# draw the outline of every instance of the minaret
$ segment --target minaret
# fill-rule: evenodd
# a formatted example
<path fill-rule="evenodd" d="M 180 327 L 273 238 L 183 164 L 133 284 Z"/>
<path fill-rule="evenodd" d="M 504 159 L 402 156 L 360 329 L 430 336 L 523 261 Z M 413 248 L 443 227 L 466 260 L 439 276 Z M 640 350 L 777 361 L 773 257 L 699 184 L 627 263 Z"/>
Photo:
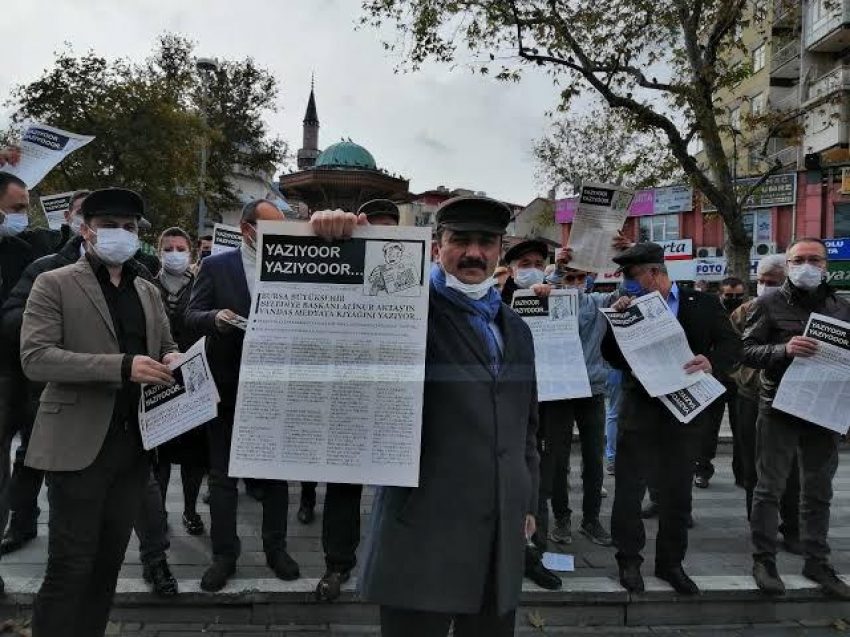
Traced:
<path fill-rule="evenodd" d="M 298 150 L 297 159 L 297 163 L 299 170 L 303 170 L 313 167 L 320 152 L 318 145 L 319 123 L 314 93 L 314 76 L 311 80 L 311 89 L 307 107 L 303 123 L 303 131 L 302 148 Z"/>

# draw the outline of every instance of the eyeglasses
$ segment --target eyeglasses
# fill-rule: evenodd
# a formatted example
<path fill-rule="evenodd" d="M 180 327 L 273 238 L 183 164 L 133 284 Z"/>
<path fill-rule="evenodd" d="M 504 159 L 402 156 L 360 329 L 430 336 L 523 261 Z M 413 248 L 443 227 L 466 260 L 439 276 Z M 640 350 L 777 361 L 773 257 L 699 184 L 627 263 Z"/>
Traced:
<path fill-rule="evenodd" d="M 813 256 L 801 257 L 795 257 L 787 260 L 787 264 L 798 266 L 798 265 L 809 264 L 813 265 L 820 266 L 826 263 L 826 258 L 821 256 L 811 255 Z"/>

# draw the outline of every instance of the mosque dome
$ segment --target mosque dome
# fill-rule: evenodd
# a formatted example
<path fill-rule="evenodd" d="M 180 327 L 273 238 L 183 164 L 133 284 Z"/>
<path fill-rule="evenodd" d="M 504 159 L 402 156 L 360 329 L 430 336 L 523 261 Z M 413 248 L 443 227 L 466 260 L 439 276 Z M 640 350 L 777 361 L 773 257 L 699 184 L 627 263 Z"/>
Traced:
<path fill-rule="evenodd" d="M 374 158 L 368 150 L 361 146 L 349 140 L 345 140 L 327 147 L 317 158 L 315 164 L 315 168 L 348 168 L 372 170 L 377 170 L 377 166 Z"/>

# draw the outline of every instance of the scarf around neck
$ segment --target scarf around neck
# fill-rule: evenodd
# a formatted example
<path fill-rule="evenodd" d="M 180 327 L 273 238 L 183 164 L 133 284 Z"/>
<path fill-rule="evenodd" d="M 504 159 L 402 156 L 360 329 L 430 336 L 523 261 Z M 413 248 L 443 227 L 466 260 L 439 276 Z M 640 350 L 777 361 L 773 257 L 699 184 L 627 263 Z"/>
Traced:
<path fill-rule="evenodd" d="M 501 354 L 497 340 L 490 324 L 495 321 L 502 304 L 500 293 L 495 288 L 491 288 L 485 296 L 479 300 L 472 299 L 457 290 L 450 288 L 446 285 L 446 276 L 441 267 L 435 264 L 431 270 L 431 283 L 437 293 L 466 314 L 467 319 L 487 348 L 493 374 L 498 374 L 501 358 Z"/>

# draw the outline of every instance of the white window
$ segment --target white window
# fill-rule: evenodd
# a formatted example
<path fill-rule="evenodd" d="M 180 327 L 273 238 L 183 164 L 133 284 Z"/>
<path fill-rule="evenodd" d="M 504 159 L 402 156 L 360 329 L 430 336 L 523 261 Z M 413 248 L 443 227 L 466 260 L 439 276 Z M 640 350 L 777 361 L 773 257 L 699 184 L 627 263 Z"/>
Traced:
<path fill-rule="evenodd" d="M 751 114 L 754 116 L 758 116 L 764 114 L 766 107 L 766 96 L 764 92 L 758 94 L 751 99 Z"/>
<path fill-rule="evenodd" d="M 742 216 L 742 221 L 749 237 L 755 242 L 768 242 L 772 241 L 772 212 L 769 208 L 765 210 L 753 210 L 745 212 Z"/>
<path fill-rule="evenodd" d="M 649 241 L 658 242 L 679 239 L 679 214 L 668 214 L 664 215 L 646 216 L 639 217 L 639 241 Z"/>
<path fill-rule="evenodd" d="M 753 50 L 752 55 L 753 71 L 754 73 L 759 71 L 765 67 L 766 57 L 766 47 L 764 43 L 763 43 Z"/>
<path fill-rule="evenodd" d="M 731 111 L 730 116 L 730 126 L 734 129 L 733 133 L 740 131 L 741 125 L 741 116 L 740 107 L 737 107 Z"/>

